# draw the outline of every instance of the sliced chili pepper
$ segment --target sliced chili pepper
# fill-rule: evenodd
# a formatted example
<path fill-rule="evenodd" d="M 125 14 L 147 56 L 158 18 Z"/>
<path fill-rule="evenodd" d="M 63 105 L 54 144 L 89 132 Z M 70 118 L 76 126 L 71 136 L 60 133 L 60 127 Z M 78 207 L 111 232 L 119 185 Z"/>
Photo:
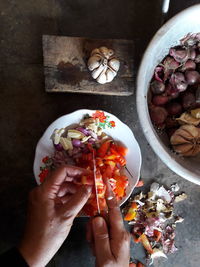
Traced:
<path fill-rule="evenodd" d="M 110 167 L 112 170 L 113 171 L 116 165 L 117 164 L 113 161 L 109 160 L 104 162 L 106 163 L 105 164 L 110 166 Z"/>
<path fill-rule="evenodd" d="M 112 140 L 106 140 L 103 144 L 102 143 L 100 147 L 97 151 L 97 155 L 102 158 L 104 157 L 109 149 L 111 141 Z"/>
<path fill-rule="evenodd" d="M 155 229 L 154 228 L 154 233 L 155 241 L 158 242 L 160 241 L 158 240 L 160 240 L 162 236 L 162 232 Z"/>
<path fill-rule="evenodd" d="M 136 212 L 138 207 L 136 203 L 134 202 L 133 201 L 130 208 L 129 208 L 127 213 L 125 217 L 124 218 L 125 221 L 130 221 L 134 219 L 135 219 L 135 218 L 137 214 L 137 212 Z"/>
<path fill-rule="evenodd" d="M 103 159 L 106 160 L 116 160 L 117 158 L 117 156 L 113 154 L 109 155 L 105 155 Z"/>
<path fill-rule="evenodd" d="M 140 243 L 140 241 L 141 241 L 139 237 L 135 237 L 137 236 L 132 233 L 132 236 L 135 243 Z"/>
<path fill-rule="evenodd" d="M 136 185 L 136 187 L 142 187 L 144 184 L 145 183 L 141 180 L 140 179 Z"/>
<path fill-rule="evenodd" d="M 140 236 L 140 239 L 142 244 L 149 254 L 152 254 L 153 252 L 153 250 L 147 237 L 144 233 Z"/>
<path fill-rule="evenodd" d="M 128 148 L 122 146 L 118 146 L 117 144 L 116 148 L 118 153 L 122 155 L 122 156 L 126 156 L 128 152 Z"/>
<path fill-rule="evenodd" d="M 125 166 L 126 165 L 126 161 L 125 158 L 124 158 L 121 156 L 117 158 L 117 162 L 122 166 Z"/>

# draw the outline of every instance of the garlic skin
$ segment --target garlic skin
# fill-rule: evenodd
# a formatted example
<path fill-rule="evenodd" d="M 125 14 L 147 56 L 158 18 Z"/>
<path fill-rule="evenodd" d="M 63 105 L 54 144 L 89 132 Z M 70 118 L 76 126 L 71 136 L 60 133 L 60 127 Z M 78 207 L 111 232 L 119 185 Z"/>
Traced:
<path fill-rule="evenodd" d="M 100 84 L 104 84 L 112 81 L 117 74 L 118 70 L 119 70 L 120 64 L 119 60 L 114 56 L 114 51 L 111 49 L 106 48 L 108 47 L 101 47 L 93 50 L 88 61 L 88 68 L 91 72 L 92 77 Z"/>

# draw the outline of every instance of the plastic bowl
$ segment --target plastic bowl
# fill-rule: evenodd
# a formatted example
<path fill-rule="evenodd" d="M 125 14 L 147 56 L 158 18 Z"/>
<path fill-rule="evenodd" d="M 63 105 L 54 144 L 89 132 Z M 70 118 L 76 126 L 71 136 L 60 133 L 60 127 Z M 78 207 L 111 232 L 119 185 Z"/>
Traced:
<path fill-rule="evenodd" d="M 200 4 L 198 4 L 186 9 L 175 16 L 159 29 L 151 41 L 146 50 L 142 59 L 137 78 L 137 111 L 142 128 L 147 139 L 152 148 L 165 164 L 173 171 L 184 178 L 192 182 L 200 185 L 200 156 L 188 158 L 177 155 L 171 151 L 167 142 L 167 139 L 163 138 L 157 134 L 150 120 L 147 102 L 147 95 L 150 81 L 152 77 L 154 70 L 157 65 L 169 52 L 169 48 L 178 44 L 179 44 L 179 40 L 189 33 L 195 33 L 200 32 Z"/>

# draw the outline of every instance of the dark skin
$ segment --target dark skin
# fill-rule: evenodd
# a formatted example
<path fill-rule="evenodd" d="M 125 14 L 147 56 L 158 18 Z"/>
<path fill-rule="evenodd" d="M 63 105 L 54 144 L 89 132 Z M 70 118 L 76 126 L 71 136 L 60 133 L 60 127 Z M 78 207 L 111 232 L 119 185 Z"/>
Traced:
<path fill-rule="evenodd" d="M 69 183 L 73 178 L 77 178 L 89 172 L 85 170 L 71 166 L 62 166 L 52 173 L 44 183 L 36 188 L 30 193 L 28 218 L 24 236 L 19 246 L 19 250 L 29 266 L 40 267 L 45 266 L 55 254 L 68 236 L 75 218 L 86 203 L 91 194 L 92 187 L 88 186 L 77 187 Z M 114 197 L 112 191 L 108 185 L 106 196 L 109 210 L 106 221 L 101 215 L 92 219 L 87 234 L 87 238 L 93 248 L 94 253 L 96 257 L 96 267 L 129 267 L 130 238 L 124 227 L 120 210 Z"/>

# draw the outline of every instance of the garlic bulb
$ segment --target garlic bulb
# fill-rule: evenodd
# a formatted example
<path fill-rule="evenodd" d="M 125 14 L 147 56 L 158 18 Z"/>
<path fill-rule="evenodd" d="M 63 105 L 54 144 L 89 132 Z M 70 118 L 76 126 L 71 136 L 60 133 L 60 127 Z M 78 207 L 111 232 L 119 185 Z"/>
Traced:
<path fill-rule="evenodd" d="M 104 84 L 112 81 L 117 74 L 118 70 L 119 70 L 120 64 L 119 60 L 114 56 L 114 51 L 105 47 L 101 47 L 93 50 L 88 61 L 88 68 L 91 72 L 92 77 L 100 84 Z"/>
<path fill-rule="evenodd" d="M 184 125 L 174 132 L 174 133 L 171 137 L 170 141 L 173 147 L 174 151 L 184 156 L 194 156 L 200 153 L 200 129 L 196 127 L 193 125 Z"/>

